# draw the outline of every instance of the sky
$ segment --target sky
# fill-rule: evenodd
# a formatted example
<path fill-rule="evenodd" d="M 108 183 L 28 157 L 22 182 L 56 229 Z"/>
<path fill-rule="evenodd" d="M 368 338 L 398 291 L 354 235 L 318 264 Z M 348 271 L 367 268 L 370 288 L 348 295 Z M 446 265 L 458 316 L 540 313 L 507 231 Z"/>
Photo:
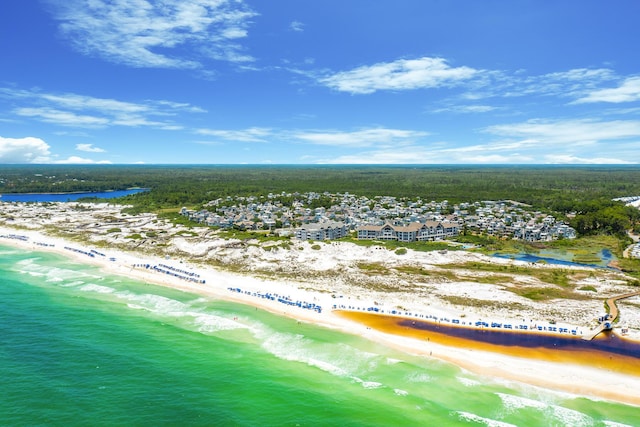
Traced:
<path fill-rule="evenodd" d="M 640 164 L 640 2 L 636 0 L 392 0 L 4 0 L 0 5 L 0 163 L 11 164 L 457 164 Z"/>

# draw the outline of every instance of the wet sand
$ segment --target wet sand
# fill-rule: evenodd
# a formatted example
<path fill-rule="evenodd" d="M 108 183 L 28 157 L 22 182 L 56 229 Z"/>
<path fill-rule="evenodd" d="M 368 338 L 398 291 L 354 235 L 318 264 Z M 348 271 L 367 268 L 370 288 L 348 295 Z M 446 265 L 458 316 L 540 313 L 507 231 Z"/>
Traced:
<path fill-rule="evenodd" d="M 640 342 L 625 339 L 610 333 L 604 333 L 592 341 L 585 341 L 578 337 L 564 336 L 530 332 L 500 331 L 485 329 L 449 326 L 402 317 L 351 311 L 335 311 L 338 315 L 384 333 L 408 337 L 441 345 L 503 354 L 505 355 L 538 360 L 572 364 L 578 364 L 598 369 L 622 373 L 628 375 L 640 376 Z"/>

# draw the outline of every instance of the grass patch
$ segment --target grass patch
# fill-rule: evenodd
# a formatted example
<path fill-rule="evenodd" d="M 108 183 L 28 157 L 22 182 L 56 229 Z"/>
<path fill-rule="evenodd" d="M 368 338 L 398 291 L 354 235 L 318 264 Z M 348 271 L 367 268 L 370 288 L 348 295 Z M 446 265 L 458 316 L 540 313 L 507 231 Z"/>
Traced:
<path fill-rule="evenodd" d="M 405 255 L 407 253 L 407 249 L 403 247 L 404 248 L 399 248 L 395 250 L 395 254 L 398 255 Z"/>
<path fill-rule="evenodd" d="M 596 264 L 600 262 L 601 260 L 600 256 L 597 254 L 591 253 L 587 253 L 585 254 L 574 254 L 572 261 L 577 263 L 590 264 Z"/>
<path fill-rule="evenodd" d="M 207 225 L 203 224 L 190 220 L 185 216 L 178 214 L 179 208 L 175 208 L 173 209 L 167 209 L 157 212 L 158 218 L 165 219 L 171 223 L 175 225 L 182 225 L 188 228 L 201 227 L 207 227 Z"/>
<path fill-rule="evenodd" d="M 597 290 L 594 286 L 588 285 L 587 286 L 583 286 L 578 289 L 578 290 L 583 291 L 597 292 Z"/>
<path fill-rule="evenodd" d="M 222 229 L 218 231 L 218 237 L 228 240 L 232 239 L 245 240 L 256 240 L 261 243 L 272 242 L 290 242 L 290 237 L 285 237 L 277 236 L 272 234 L 267 230 L 263 230 L 249 231 L 233 229 Z"/>
<path fill-rule="evenodd" d="M 619 246 L 619 241 L 616 237 L 603 235 L 596 236 L 587 236 L 574 239 L 560 239 L 546 244 L 549 248 L 560 249 L 578 253 L 583 252 L 597 253 L 604 248 L 611 250 L 613 252 L 618 252 Z"/>
<path fill-rule="evenodd" d="M 386 241 L 372 240 L 360 240 L 353 238 L 355 239 L 346 239 L 349 241 L 359 246 L 369 247 L 374 246 L 379 246 L 394 251 L 401 248 L 410 249 L 415 250 L 413 251 L 427 252 L 439 250 L 463 250 L 459 247 L 450 245 L 446 242 L 434 242 L 430 241 L 426 242 L 401 242 L 393 240 Z"/>
<path fill-rule="evenodd" d="M 466 281 L 472 281 L 477 283 L 490 284 L 501 284 L 510 283 L 513 281 L 512 277 L 504 275 L 487 275 L 485 276 L 474 276 L 471 278 L 465 278 Z"/>
<path fill-rule="evenodd" d="M 291 243 L 288 241 L 282 241 L 279 246 L 283 249 L 286 250 L 290 250 L 291 248 Z"/>
<path fill-rule="evenodd" d="M 555 287 L 516 287 L 514 288 L 509 288 L 508 290 L 518 295 L 534 301 L 545 301 L 553 299 L 566 299 L 581 300 L 588 299 L 584 296 L 576 293 L 571 290 L 557 288 Z"/>
<path fill-rule="evenodd" d="M 473 261 L 457 264 L 448 264 L 440 265 L 441 268 L 454 269 L 466 269 L 466 270 L 513 274 L 530 276 L 547 283 L 564 287 L 571 287 L 571 281 L 568 270 L 562 269 L 540 269 L 528 267 L 505 264 L 498 264 L 478 262 Z"/>
<path fill-rule="evenodd" d="M 485 308 L 519 310 L 524 310 L 528 308 L 523 304 L 515 302 L 498 301 L 490 300 L 483 300 L 458 296 L 440 296 L 441 299 L 457 306 Z"/>
<path fill-rule="evenodd" d="M 375 274 L 385 274 L 389 273 L 390 269 L 385 266 L 379 263 L 358 263 L 357 266 L 359 269 L 368 273 Z"/>
<path fill-rule="evenodd" d="M 405 265 L 407 266 L 402 265 L 404 266 L 399 266 L 395 267 L 395 270 L 401 273 L 412 275 L 430 276 L 432 274 L 426 270 L 418 266 L 413 266 Z"/>
<path fill-rule="evenodd" d="M 322 247 L 318 244 L 315 244 L 311 246 L 311 249 L 314 250 L 320 250 L 321 248 Z"/>
<path fill-rule="evenodd" d="M 174 234 L 174 236 L 189 237 L 196 237 L 200 234 L 196 233 L 198 232 L 186 230 L 182 230 Z"/>
<path fill-rule="evenodd" d="M 618 258 L 618 265 L 622 271 L 631 276 L 635 278 L 640 279 L 640 259 L 636 259 Z"/>

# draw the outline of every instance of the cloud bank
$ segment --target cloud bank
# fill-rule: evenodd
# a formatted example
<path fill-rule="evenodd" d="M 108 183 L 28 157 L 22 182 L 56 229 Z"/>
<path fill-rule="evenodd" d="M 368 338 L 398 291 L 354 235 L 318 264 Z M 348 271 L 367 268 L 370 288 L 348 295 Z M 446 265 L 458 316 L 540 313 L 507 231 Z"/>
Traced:
<path fill-rule="evenodd" d="M 233 62 L 245 62 L 253 60 L 251 56 L 244 54 L 242 46 L 236 40 L 246 37 L 251 18 L 256 15 L 242 0 L 166 0 L 161 2 L 146 0 L 68 0 L 54 2 L 50 0 L 54 17 L 59 23 L 59 29 L 74 49 L 84 54 L 99 57 L 107 61 L 139 68 L 171 68 L 194 69 L 202 67 L 202 59 L 212 59 Z"/>
<path fill-rule="evenodd" d="M 319 82 L 333 89 L 343 92 L 348 92 L 352 94 L 368 94 L 383 90 L 399 91 L 447 86 L 454 86 L 474 77 L 479 71 L 469 67 L 452 67 L 448 65 L 446 60 L 442 58 L 423 57 L 416 59 L 400 59 L 392 62 L 382 63 L 360 67 L 347 71 L 340 72 L 320 78 Z"/>

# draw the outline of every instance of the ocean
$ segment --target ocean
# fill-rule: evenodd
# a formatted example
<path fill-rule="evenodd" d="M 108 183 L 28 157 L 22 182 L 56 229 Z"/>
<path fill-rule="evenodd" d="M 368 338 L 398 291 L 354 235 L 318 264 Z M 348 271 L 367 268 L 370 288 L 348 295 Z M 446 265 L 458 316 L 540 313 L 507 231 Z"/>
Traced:
<path fill-rule="evenodd" d="M 638 407 L 555 392 L 523 384 L 480 376 L 434 359 L 412 356 L 350 335 L 280 317 L 252 307 L 207 298 L 104 273 L 56 254 L 31 252 L 0 245 L 0 425 L 15 426 L 177 426 L 555 426 L 640 426 L 640 411 Z"/>

